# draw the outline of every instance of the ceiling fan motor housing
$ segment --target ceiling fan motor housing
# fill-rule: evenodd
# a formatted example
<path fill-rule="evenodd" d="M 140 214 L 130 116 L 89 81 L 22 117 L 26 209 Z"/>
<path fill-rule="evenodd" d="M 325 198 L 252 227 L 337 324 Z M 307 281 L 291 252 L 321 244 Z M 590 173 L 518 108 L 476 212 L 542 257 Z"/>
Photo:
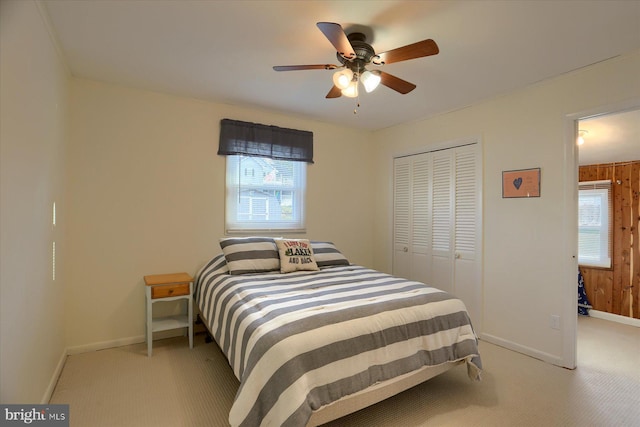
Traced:
<path fill-rule="evenodd" d="M 350 60 L 346 59 L 338 52 L 336 54 L 338 60 L 353 72 L 360 74 L 365 71 L 365 66 L 370 63 L 376 55 L 374 49 L 366 41 L 366 37 L 363 33 L 355 32 L 347 35 L 347 37 L 356 55 L 354 59 Z"/>

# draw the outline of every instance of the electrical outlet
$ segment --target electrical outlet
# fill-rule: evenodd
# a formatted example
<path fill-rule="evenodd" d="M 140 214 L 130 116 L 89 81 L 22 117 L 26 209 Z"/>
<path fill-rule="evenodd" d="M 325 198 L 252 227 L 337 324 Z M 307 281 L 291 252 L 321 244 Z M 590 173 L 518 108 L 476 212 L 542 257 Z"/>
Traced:
<path fill-rule="evenodd" d="M 551 315 L 550 320 L 550 327 L 553 329 L 559 330 L 560 328 L 560 316 L 558 315 Z"/>

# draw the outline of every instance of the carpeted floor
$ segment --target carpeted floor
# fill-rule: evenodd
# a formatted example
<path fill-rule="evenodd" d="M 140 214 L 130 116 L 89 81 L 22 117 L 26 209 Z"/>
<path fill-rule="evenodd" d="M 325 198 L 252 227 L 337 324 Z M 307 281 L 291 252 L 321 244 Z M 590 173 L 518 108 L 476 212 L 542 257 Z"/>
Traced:
<path fill-rule="evenodd" d="M 612 323 L 605 320 L 579 317 L 578 369 L 574 370 L 563 369 L 485 342 L 479 343 L 484 365 L 483 381 L 478 383 L 469 380 L 463 365 L 390 399 L 328 424 L 333 426 L 375 427 L 456 426 L 640 426 L 640 328 Z M 228 412 L 239 383 L 215 344 L 205 344 L 202 336 L 197 336 L 193 350 L 189 350 L 184 337 L 155 341 L 153 357 L 147 358 L 145 344 L 141 344 L 69 356 L 50 403 L 70 403 L 70 425 L 76 427 L 155 426 L 226 426 Z"/>

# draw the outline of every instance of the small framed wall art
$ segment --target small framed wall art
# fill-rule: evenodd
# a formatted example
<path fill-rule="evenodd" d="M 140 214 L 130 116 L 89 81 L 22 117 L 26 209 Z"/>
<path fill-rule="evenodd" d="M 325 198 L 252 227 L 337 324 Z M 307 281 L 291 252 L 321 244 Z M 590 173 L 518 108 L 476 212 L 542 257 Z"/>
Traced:
<path fill-rule="evenodd" d="M 532 168 L 534 169 L 529 169 L 505 171 L 502 172 L 502 198 L 519 198 L 540 197 L 540 168 Z"/>

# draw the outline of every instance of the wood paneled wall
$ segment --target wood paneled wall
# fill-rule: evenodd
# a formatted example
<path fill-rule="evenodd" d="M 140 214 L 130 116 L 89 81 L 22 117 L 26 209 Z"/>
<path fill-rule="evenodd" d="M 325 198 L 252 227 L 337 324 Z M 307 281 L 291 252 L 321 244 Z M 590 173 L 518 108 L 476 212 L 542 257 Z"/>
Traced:
<path fill-rule="evenodd" d="M 580 267 L 583 274 L 587 296 L 593 308 L 597 310 L 630 317 L 640 318 L 640 240 L 639 236 L 640 216 L 640 205 L 639 201 L 640 185 L 640 160 L 627 162 L 579 166 L 579 181 L 612 180 L 613 202 L 613 246 L 612 269 L 607 269 Z"/>

